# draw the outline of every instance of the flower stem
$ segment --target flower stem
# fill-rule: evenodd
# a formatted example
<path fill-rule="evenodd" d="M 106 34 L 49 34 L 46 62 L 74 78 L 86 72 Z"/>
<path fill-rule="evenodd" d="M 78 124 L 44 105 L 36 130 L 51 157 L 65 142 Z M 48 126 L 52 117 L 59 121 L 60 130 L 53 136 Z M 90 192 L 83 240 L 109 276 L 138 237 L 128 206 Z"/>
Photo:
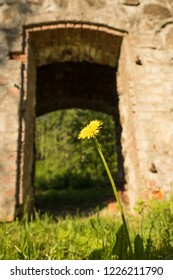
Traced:
<path fill-rule="evenodd" d="M 126 231 L 126 235 L 129 247 L 131 258 L 132 256 L 132 248 L 130 238 L 129 231 L 128 229 L 126 220 L 123 209 L 118 193 L 117 189 L 115 184 L 110 170 L 104 156 L 99 143 L 95 135 L 94 137 L 93 137 L 98 151 L 104 166 L 108 176 L 113 189 L 114 194 L 116 199 L 121 216 L 124 226 L 124 227 Z"/>

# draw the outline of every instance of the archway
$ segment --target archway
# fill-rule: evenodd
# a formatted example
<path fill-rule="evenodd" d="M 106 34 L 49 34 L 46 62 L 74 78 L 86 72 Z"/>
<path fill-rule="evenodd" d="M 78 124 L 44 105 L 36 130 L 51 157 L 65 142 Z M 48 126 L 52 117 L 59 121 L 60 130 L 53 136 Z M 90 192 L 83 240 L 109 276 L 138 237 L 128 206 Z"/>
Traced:
<path fill-rule="evenodd" d="M 123 159 L 121 151 L 121 127 L 119 119 L 118 99 L 116 83 L 116 77 L 121 44 L 124 33 L 109 27 L 80 23 L 60 23 L 56 25 L 37 27 L 27 30 L 27 46 L 28 62 L 26 74 L 27 78 L 26 93 L 25 118 L 25 135 L 24 158 L 23 187 L 23 195 L 24 203 L 27 203 L 28 211 L 32 210 L 34 202 L 33 174 L 34 166 L 34 143 L 35 121 L 36 117 L 45 113 L 64 108 L 84 108 L 97 110 L 112 115 L 115 119 L 116 124 L 117 146 L 118 159 L 119 181 L 122 188 L 125 182 L 124 176 Z"/>
<path fill-rule="evenodd" d="M 42 213 L 46 212 L 54 216 L 64 216 L 67 214 L 87 215 L 92 213 L 99 209 L 101 209 L 114 199 L 114 195 L 104 168 L 101 162 L 92 139 L 82 141 L 77 138 L 79 134 L 80 129 L 86 125 L 90 120 L 99 119 L 103 121 L 103 126 L 98 136 L 98 140 L 103 148 L 104 153 L 116 183 L 117 175 L 117 159 L 116 146 L 115 123 L 112 116 L 101 112 L 84 109 L 64 109 L 42 115 L 36 119 L 35 150 L 35 178 L 34 182 L 35 198 L 35 208 Z"/>

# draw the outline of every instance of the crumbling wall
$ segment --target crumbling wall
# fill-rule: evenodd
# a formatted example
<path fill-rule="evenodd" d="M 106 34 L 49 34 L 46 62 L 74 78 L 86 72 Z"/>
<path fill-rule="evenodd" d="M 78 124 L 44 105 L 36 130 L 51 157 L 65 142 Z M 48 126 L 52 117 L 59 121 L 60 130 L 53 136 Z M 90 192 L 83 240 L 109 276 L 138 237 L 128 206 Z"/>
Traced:
<path fill-rule="evenodd" d="M 30 102 L 28 92 L 29 87 L 34 88 L 35 84 L 29 84 L 27 72 L 29 63 L 27 53 L 28 38 L 27 33 L 28 29 L 63 23 L 75 22 L 90 23 L 96 26 L 109 26 L 125 33 L 121 49 L 117 76 L 119 100 L 120 117 L 122 128 L 122 147 L 124 158 L 125 173 L 130 200 L 133 205 L 138 198 L 144 198 L 148 189 L 159 188 L 165 193 L 169 192 L 173 176 L 172 168 L 173 164 L 173 75 L 172 67 L 173 61 L 173 2 L 169 0 L 162 1 L 158 0 L 98 0 L 94 1 L 88 0 L 9 0 L 0 0 L 0 158 L 0 220 L 13 220 L 16 214 L 16 206 L 23 203 L 23 195 L 30 186 L 23 190 L 23 169 L 27 168 L 27 164 L 23 167 L 23 157 L 27 163 L 27 150 L 25 144 L 25 155 L 23 152 L 25 136 L 25 128 L 26 120 L 33 119 L 24 105 Z M 105 54 L 107 49 L 105 45 Z"/>

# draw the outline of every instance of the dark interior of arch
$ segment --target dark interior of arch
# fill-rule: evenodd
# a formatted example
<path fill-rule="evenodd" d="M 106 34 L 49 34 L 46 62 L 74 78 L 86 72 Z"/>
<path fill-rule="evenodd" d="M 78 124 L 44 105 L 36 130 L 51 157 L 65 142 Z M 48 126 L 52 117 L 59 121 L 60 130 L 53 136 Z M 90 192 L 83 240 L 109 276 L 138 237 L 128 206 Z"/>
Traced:
<path fill-rule="evenodd" d="M 118 97 L 116 83 L 116 67 L 110 67 L 110 66 L 86 62 L 71 62 L 60 62 L 38 67 L 37 68 L 36 93 L 36 115 L 40 116 L 53 111 L 64 109 L 76 108 L 93 110 L 108 114 L 113 116 L 115 121 L 116 141 L 118 160 L 118 173 L 117 184 L 119 189 L 124 190 L 125 181 L 122 150 L 121 143 L 121 134 L 122 128 L 119 120 Z"/>
<path fill-rule="evenodd" d="M 37 68 L 36 110 L 36 115 L 39 116 L 49 112 L 61 109 L 79 108 L 84 109 L 90 109 L 113 115 L 117 114 L 118 102 L 116 91 L 116 68 L 105 65 L 95 64 L 97 63 L 81 62 L 60 62 L 42 66 Z"/>

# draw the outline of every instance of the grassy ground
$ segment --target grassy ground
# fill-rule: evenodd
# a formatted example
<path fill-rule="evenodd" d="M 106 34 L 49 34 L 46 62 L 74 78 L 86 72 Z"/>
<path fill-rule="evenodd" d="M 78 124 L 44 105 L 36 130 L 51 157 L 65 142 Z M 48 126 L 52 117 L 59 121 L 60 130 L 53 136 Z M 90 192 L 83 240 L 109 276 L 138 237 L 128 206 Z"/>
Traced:
<path fill-rule="evenodd" d="M 73 260 L 80 259 L 116 259 L 117 257 L 113 254 L 113 250 L 116 239 L 116 231 L 121 222 L 118 214 L 105 216 L 103 217 L 99 211 L 94 214 L 85 216 L 84 214 L 68 215 L 64 218 L 59 216 L 56 219 L 48 214 L 39 215 L 37 211 L 34 221 L 28 222 L 25 215 L 21 221 L 17 220 L 11 223 L 0 223 L 0 234 L 1 238 L 0 245 L 0 259 L 58 259 L 69 259 Z M 128 215 L 128 220 L 132 242 L 136 234 L 140 234 L 144 242 L 145 259 L 173 259 L 173 200 L 171 199 L 168 201 L 153 201 L 146 207 L 141 203 L 139 205 L 135 216 Z M 44 200 L 42 196 L 39 203 Z M 139 259 L 144 257 L 138 256 Z M 60 202 L 64 204 L 64 200 Z"/>
<path fill-rule="evenodd" d="M 58 216 L 64 216 L 68 214 L 73 215 L 77 213 L 84 215 L 89 215 L 98 210 L 106 206 L 107 202 L 114 199 L 113 193 L 111 188 L 107 187 L 97 187 L 93 188 L 89 188 L 79 189 L 73 190 L 75 189 L 57 190 L 50 189 L 43 191 L 36 190 L 36 208 L 39 212 L 48 214 L 55 217 Z"/>

